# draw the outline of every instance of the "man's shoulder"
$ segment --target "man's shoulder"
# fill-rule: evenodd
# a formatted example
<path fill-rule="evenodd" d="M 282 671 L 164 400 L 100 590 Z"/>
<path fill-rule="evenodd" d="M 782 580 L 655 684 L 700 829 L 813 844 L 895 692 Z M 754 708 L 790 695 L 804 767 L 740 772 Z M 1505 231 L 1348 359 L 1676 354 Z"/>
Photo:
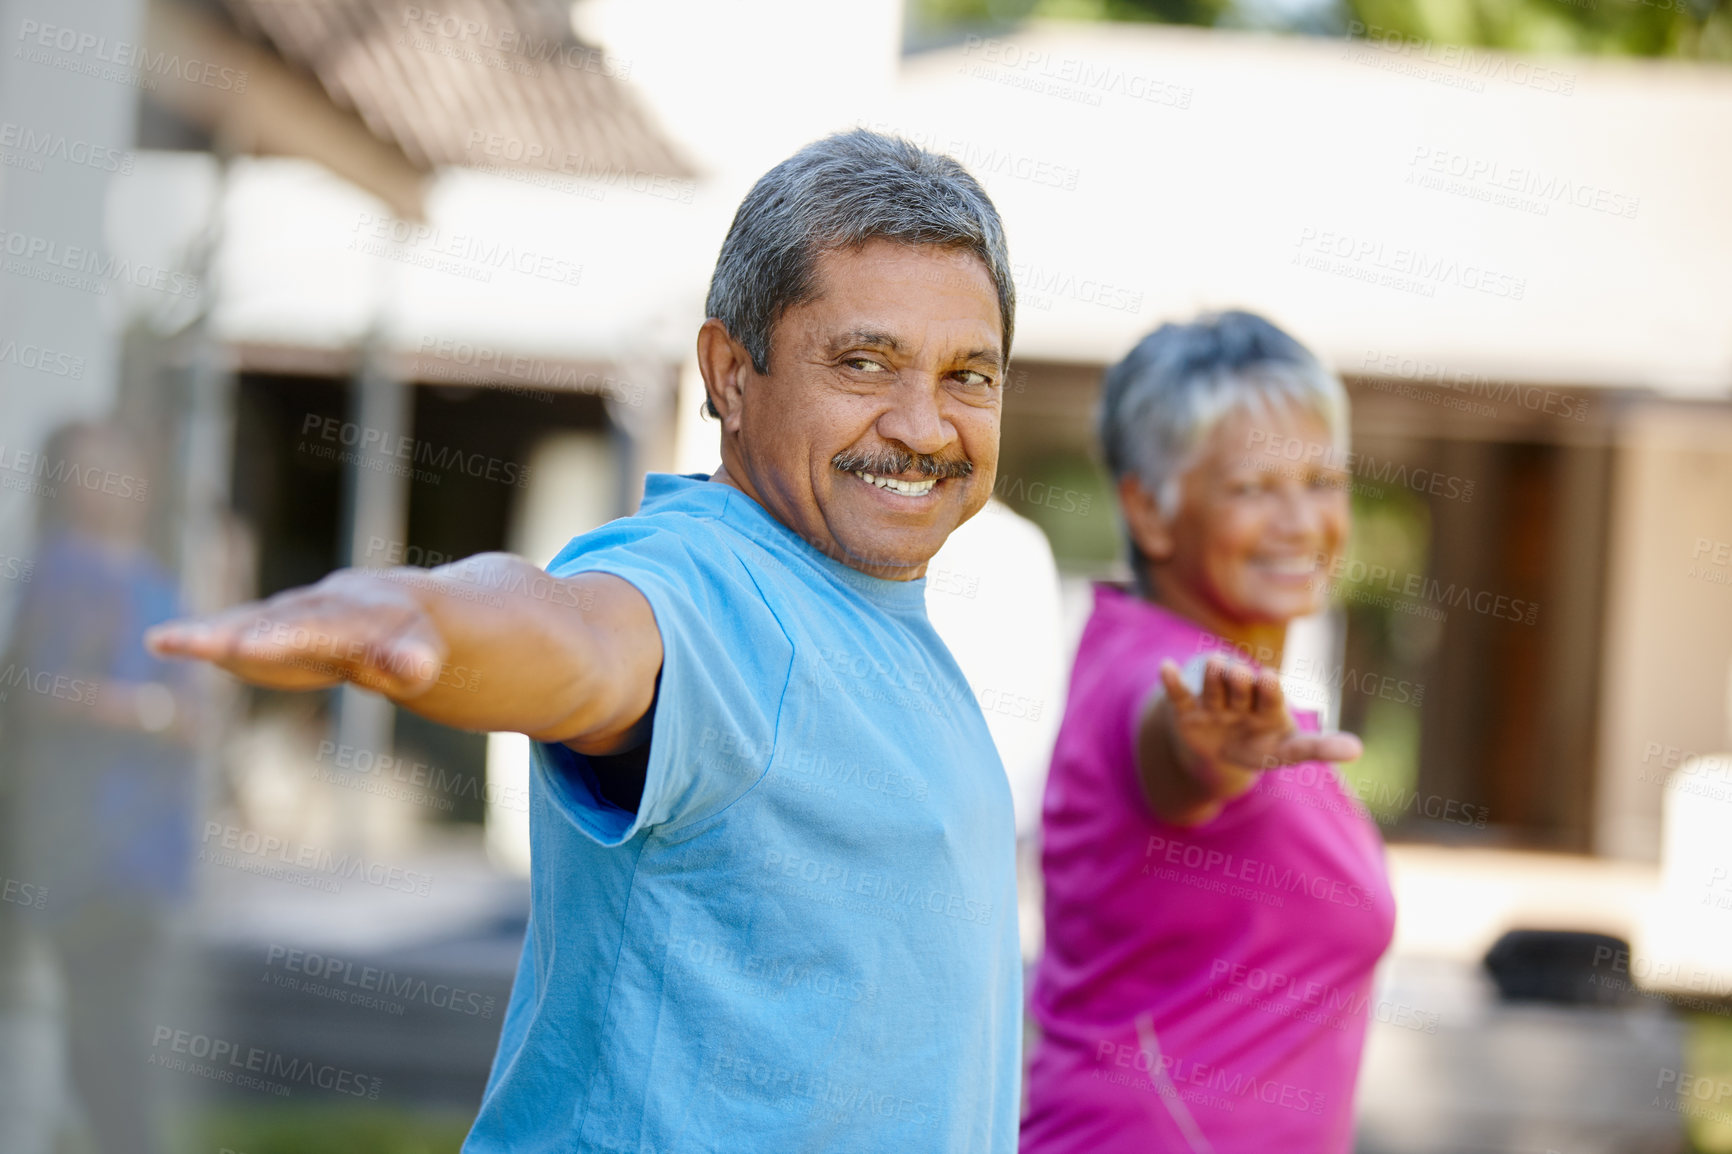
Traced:
<path fill-rule="evenodd" d="M 739 564 L 735 537 L 719 519 L 700 510 L 661 508 L 618 518 L 572 539 L 547 566 L 549 573 L 562 577 L 593 568 L 603 559 L 640 564 L 669 573 L 695 577 L 734 569 Z"/>
<path fill-rule="evenodd" d="M 738 491 L 699 475 L 652 474 L 646 479 L 643 502 L 637 512 L 615 519 L 572 539 L 549 565 L 550 571 L 573 558 L 604 548 L 636 548 L 643 551 L 677 551 L 696 556 L 708 553 L 723 555 L 736 553 L 744 535 L 725 516 L 729 503 Z"/>

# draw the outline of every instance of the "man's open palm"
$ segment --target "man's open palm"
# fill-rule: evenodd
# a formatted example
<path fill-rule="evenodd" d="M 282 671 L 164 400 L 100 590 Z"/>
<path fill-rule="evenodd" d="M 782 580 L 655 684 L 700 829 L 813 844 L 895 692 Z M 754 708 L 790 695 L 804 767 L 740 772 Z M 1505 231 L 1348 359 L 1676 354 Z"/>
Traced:
<path fill-rule="evenodd" d="M 349 681 L 395 698 L 412 698 L 432 687 L 440 676 L 446 648 L 432 622 L 409 590 L 369 574 L 346 571 L 333 574 L 319 583 L 205 617 L 164 624 L 146 633 L 146 644 L 158 655 L 204 659 L 255 685 L 286 690 L 312 689 Z"/>

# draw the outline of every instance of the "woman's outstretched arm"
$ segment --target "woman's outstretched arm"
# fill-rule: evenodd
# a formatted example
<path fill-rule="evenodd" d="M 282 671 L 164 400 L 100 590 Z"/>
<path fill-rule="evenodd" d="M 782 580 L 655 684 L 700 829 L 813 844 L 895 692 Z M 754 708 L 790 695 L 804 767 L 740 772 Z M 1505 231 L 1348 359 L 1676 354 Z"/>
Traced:
<path fill-rule="evenodd" d="M 1188 686 L 1175 661 L 1162 661 L 1161 677 L 1143 706 L 1137 737 L 1137 766 L 1145 800 L 1157 816 L 1176 825 L 1198 825 L 1214 818 L 1227 802 L 1250 789 L 1262 771 L 1309 760 L 1350 761 L 1362 755 L 1362 745 L 1355 736 L 1343 733 L 1311 733 L 1300 730 L 1287 708 L 1277 673 L 1215 655 L 1203 665 L 1197 689 Z"/>

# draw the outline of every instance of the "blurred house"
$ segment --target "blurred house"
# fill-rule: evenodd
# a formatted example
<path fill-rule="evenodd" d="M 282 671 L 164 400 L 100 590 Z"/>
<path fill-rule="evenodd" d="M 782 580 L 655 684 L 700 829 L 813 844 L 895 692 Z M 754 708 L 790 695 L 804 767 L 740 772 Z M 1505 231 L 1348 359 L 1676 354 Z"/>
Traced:
<path fill-rule="evenodd" d="M 1474 958 L 1508 925 L 1576 926 L 1639 938 L 1658 882 L 1665 749 L 1710 752 L 1732 743 L 1732 568 L 1712 559 L 1732 525 L 1732 220 L 1716 208 L 1732 190 L 1732 157 L 1697 145 L 1732 109 L 1732 76 L 1691 65 L 1512 58 L 1461 48 L 1228 35 L 1170 28 L 1038 25 L 996 38 L 983 35 L 909 61 L 885 124 L 962 157 L 984 176 L 1007 221 L 1020 288 L 1015 382 L 1005 421 L 1003 468 L 1073 574 L 1108 572 L 1117 534 L 1087 458 L 1098 373 L 1158 322 L 1213 307 L 1251 307 L 1287 326 L 1338 368 L 1353 394 L 1356 545 L 1339 587 L 1346 628 L 1330 657 L 1297 680 L 1323 692 L 1342 724 L 1367 737 L 1360 792 L 1396 840 L 1482 848 L 1483 884 L 1463 856 L 1396 853 L 1397 878 L 1416 887 L 1397 941 Z M 1438 872 L 1455 881 L 1451 913 L 1417 898 Z"/>
<path fill-rule="evenodd" d="M 1561 914 L 1542 900 L 1473 898 L 1471 926 L 1402 929 L 1477 954 L 1505 924 L 1551 918 L 1632 936 L 1642 896 L 1658 884 L 1664 751 L 1726 748 L 1732 639 L 1732 404 L 1732 154 L 1703 146 L 1732 112 L 1732 78 L 1691 64 L 1514 58 L 1477 50 L 1106 25 L 1033 25 L 902 55 L 899 5 L 512 0 L 414 7 L 391 0 L 155 0 L 149 35 L 248 75 L 245 90 L 185 79 L 143 92 L 136 165 L 110 182 L 108 243 L 140 262 L 198 270 L 207 285 L 196 318 L 142 289 L 127 296 L 133 343 L 124 392 L 159 397 L 215 448 L 204 500 L 231 500 L 256 531 L 265 590 L 308 579 L 337 563 L 429 562 L 501 545 L 548 555 L 569 535 L 629 508 L 643 470 L 713 468 L 716 442 L 689 354 L 714 251 L 749 181 L 807 138 L 855 124 L 896 131 L 968 163 L 1005 213 L 1021 299 L 997 496 L 1046 530 L 1075 610 L 1084 580 L 1117 571 L 1114 507 L 1089 447 L 1098 374 L 1159 321 L 1227 305 L 1261 310 L 1321 351 L 1353 391 L 1357 542 L 1339 610 L 1318 629 L 1308 680 L 1317 702 L 1369 741 L 1360 785 L 1396 840 L 1463 846 L 1603 877 L 1635 870 L 1632 897 Z M 377 467 L 379 446 L 407 446 L 407 477 Z M 399 724 L 398 739 L 456 741 Z M 1430 878 L 1418 852 L 1396 864 Z"/>
<path fill-rule="evenodd" d="M 1034 24 L 904 51 L 899 0 L 445 0 L 86 0 L 0 0 L 20 43 L 0 74 L 0 210 L 9 276 L 0 279 L 0 335 L 38 350 L 0 358 L 6 417 L 0 471 L 36 482 L 29 457 L 65 419 L 114 411 L 149 447 L 154 543 L 201 608 L 307 581 L 340 564 L 427 564 L 504 546 L 544 562 L 571 536 L 630 509 L 647 469 L 712 470 L 718 458 L 691 352 L 715 251 L 749 183 L 806 140 L 853 124 L 899 132 L 968 164 L 1005 215 L 1020 301 L 996 498 L 1042 529 L 1064 580 L 1055 592 L 1024 522 L 993 513 L 937 559 L 929 592 L 942 627 L 992 640 L 962 657 L 1013 769 L 1025 828 L 1067 671 L 1007 668 L 1075 636 L 1091 579 L 1121 573 L 1114 500 L 1091 454 L 1099 373 L 1159 322 L 1229 305 L 1262 311 L 1326 356 L 1353 392 L 1356 537 L 1336 610 L 1306 624 L 1287 669 L 1294 695 L 1367 739 L 1354 782 L 1385 826 L 1400 903 L 1397 961 L 1445 959 L 1439 980 L 1400 966 L 1390 998 L 1441 1019 L 1444 1039 L 1385 1029 L 1367 1070 L 1401 1082 L 1387 1097 L 1440 1144 L 1455 1140 L 1431 1119 L 1473 1113 L 1503 1136 L 1544 1097 L 1593 1087 L 1569 1149 L 1637 1148 L 1617 1117 L 1646 1074 L 1601 1093 L 1616 1062 L 1677 1046 L 1666 1026 L 1629 1045 L 1602 1023 L 1549 1018 L 1493 1064 L 1472 1040 L 1487 1022 L 1517 1032 L 1463 967 L 1513 925 L 1603 930 L 1633 942 L 1618 979 L 1725 999 L 1730 882 L 1715 855 L 1732 822 L 1725 768 L 1732 724 L 1732 154 L 1715 145 L 1732 115 L 1732 76 L 1684 63 L 1519 58 L 1445 46 L 1288 38 L 1151 26 Z M 485 821 L 495 863 L 522 867 L 521 741 L 443 731 L 352 693 L 329 716 L 270 700 L 227 750 L 220 802 L 308 841 L 412 848 L 407 827 Z M 247 875 L 211 880 L 225 914 L 207 928 L 238 941 L 234 989 L 256 989 L 258 943 L 283 940 L 363 956 L 493 927 L 448 949 L 504 991 L 522 917 L 470 848 L 438 859 L 439 899 L 406 911 L 382 894 L 257 896 Z M 449 1097 L 478 1089 L 491 1039 L 472 1030 L 457 1051 L 383 1022 L 375 1042 Z M 414 805 L 313 782 L 331 769 L 326 745 L 437 780 Z M 0 567 L 30 554 L 31 506 L 17 483 L 0 492 Z M 273 1030 L 309 1017 L 302 998 L 281 1004 Z M 1014 546 L 1030 563 L 999 575 L 990 560 Z M 307 1030 L 340 1051 L 354 1027 Z M 1283 467 L 1282 446 L 1248 446 Z M 0 619 L 18 583 L 0 581 Z"/>

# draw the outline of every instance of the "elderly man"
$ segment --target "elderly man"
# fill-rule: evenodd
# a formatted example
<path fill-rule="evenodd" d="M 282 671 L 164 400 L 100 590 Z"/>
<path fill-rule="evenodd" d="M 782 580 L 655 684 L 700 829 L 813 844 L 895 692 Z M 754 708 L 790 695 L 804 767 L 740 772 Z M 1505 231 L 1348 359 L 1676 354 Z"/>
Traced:
<path fill-rule="evenodd" d="M 813 144 L 765 174 L 742 203 L 721 249 L 698 342 L 699 365 L 722 432 L 722 465 L 711 477 L 651 475 L 639 512 L 572 541 L 544 574 L 512 555 L 490 554 L 436 570 L 349 571 L 211 619 L 162 627 L 149 638 L 157 652 L 207 659 L 258 685 L 307 689 L 352 680 L 434 720 L 467 729 L 521 731 L 532 737 L 532 916 L 493 1071 L 465 1151 L 1014 1151 L 1017 1136 L 1020 1001 L 1010 793 L 980 708 L 924 612 L 924 568 L 950 533 L 984 506 L 993 487 L 1014 297 L 1001 224 L 986 194 L 958 164 L 898 140 L 856 131 Z"/>

